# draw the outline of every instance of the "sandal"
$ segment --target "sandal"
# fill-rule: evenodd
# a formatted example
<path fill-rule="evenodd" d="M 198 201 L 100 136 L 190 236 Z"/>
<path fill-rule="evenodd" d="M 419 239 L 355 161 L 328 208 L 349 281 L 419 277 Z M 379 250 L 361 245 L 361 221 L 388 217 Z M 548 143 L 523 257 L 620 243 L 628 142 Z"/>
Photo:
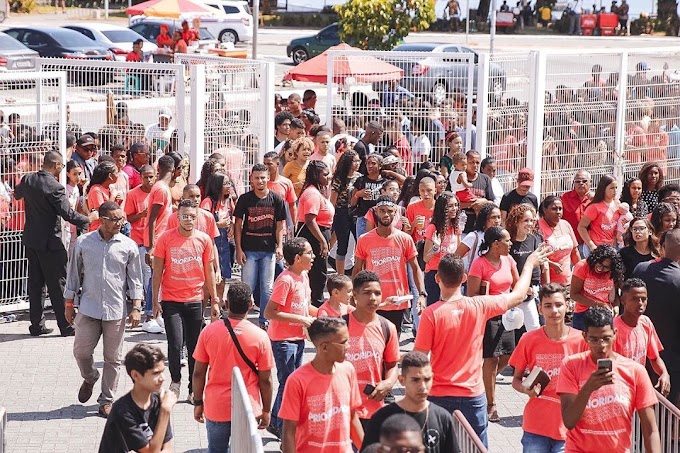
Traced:
<path fill-rule="evenodd" d="M 500 418 L 496 409 L 496 405 L 494 404 L 489 404 L 491 405 L 487 405 L 487 409 L 488 421 L 493 423 L 497 423 L 500 422 Z"/>

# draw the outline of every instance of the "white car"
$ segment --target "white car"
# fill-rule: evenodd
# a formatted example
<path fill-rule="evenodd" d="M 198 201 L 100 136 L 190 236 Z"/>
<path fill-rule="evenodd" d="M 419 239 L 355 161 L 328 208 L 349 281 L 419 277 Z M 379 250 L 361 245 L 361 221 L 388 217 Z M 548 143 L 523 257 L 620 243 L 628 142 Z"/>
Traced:
<path fill-rule="evenodd" d="M 242 41 L 251 41 L 253 34 L 253 17 L 251 13 L 249 5 L 246 1 L 222 0 L 203 0 L 202 3 L 224 12 L 224 15 L 206 16 L 201 16 L 201 25 L 209 30 L 221 43 L 236 43 Z"/>
<path fill-rule="evenodd" d="M 157 45 L 149 41 L 137 32 L 125 27 L 103 23 L 80 23 L 73 25 L 66 25 L 64 27 L 78 32 L 97 42 L 100 46 L 105 47 L 112 51 L 116 61 L 125 61 L 128 53 L 132 51 L 133 43 L 136 39 L 141 39 L 144 41 L 142 49 L 144 53 L 154 53 L 157 49 Z"/>

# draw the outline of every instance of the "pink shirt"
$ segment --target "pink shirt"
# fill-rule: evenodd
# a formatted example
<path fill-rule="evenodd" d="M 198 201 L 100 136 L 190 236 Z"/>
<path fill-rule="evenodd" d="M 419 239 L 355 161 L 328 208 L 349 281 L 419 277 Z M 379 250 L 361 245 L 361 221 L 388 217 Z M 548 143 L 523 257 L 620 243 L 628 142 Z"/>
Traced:
<path fill-rule="evenodd" d="M 501 256 L 500 264 L 497 268 L 489 262 L 483 254 L 474 260 L 470 268 L 469 276 L 473 276 L 489 282 L 489 295 L 494 295 L 510 293 L 513 282 L 512 268 L 516 269 L 516 264 L 513 258 L 509 256 Z"/>
<path fill-rule="evenodd" d="M 588 206 L 585 211 L 584 216 L 591 221 L 588 231 L 591 238 L 596 246 L 603 245 L 614 245 L 616 233 L 617 223 L 620 216 L 618 206 L 618 202 L 614 201 L 608 205 L 604 202 L 595 203 Z"/>

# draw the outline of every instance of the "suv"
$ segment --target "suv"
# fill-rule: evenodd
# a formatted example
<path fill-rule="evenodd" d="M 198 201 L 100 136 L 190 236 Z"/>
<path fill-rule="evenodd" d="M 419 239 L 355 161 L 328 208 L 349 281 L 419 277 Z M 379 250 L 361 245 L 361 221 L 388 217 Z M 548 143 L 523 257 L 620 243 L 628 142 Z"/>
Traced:
<path fill-rule="evenodd" d="M 224 12 L 224 15 L 206 16 L 201 16 L 201 25 L 206 28 L 223 43 L 236 43 L 240 41 L 251 41 L 253 34 L 253 18 L 247 1 L 219 0 L 202 0 L 202 3 Z"/>
<path fill-rule="evenodd" d="M 338 33 L 338 23 L 334 23 L 319 31 L 316 35 L 297 38 L 290 41 L 287 47 L 287 55 L 292 58 L 294 64 L 297 65 L 324 52 L 329 48 L 341 43 Z"/>

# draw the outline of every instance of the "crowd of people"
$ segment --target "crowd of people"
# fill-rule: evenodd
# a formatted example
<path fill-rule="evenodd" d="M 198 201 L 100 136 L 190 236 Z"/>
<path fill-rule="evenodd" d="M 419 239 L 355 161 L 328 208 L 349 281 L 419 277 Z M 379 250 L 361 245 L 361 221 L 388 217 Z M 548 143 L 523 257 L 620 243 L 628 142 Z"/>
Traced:
<path fill-rule="evenodd" d="M 619 190 L 616 179 L 602 175 L 593 191 L 591 174 L 581 169 L 573 174 L 570 191 L 539 198 L 530 189 L 539 187 L 531 168 L 512 168 L 515 186 L 505 193 L 495 175 L 499 162 L 464 145 L 465 132 L 453 128 L 444 134 L 445 154 L 426 146 L 417 116 L 410 122 L 411 139 L 403 134 L 400 121 L 371 119 L 347 129 L 341 120 L 322 127 L 314 113 L 315 93 L 310 90 L 278 104 L 275 123 L 277 147 L 249 169 L 244 182 L 230 157 L 215 151 L 203 164 L 198 181 L 188 181 L 186 160 L 172 145 L 171 112 L 161 109 L 158 125 L 138 141 L 101 144 L 93 134 L 66 135 L 74 150 L 65 158 L 58 151 L 35 152 L 20 181 L 13 183 L 9 204 L 23 203 L 23 244 L 28 261 L 31 336 L 50 334 L 43 315 L 43 288 L 46 284 L 61 336 L 75 336 L 73 353 L 83 379 L 77 400 L 88 402 L 100 377 L 99 414 L 108 419 L 99 451 L 159 450 L 171 442 L 170 412 L 183 393 L 194 408 L 194 419 L 206 425 L 210 452 L 226 452 L 231 438 L 231 368 L 240 368 L 259 426 L 281 439 L 282 451 L 390 451 L 394 448 L 433 452 L 459 451 L 451 413 L 459 409 L 486 446 L 488 422 L 500 422 L 495 379 L 509 364 L 513 369 L 513 388 L 529 397 L 523 416 L 524 451 L 561 451 L 590 446 L 621 452 L 630 447 L 633 411 L 639 414 L 646 451 L 661 451 L 655 416 L 656 390 L 677 404 L 680 392 L 677 324 L 680 314 L 671 301 L 680 284 L 679 185 L 664 183 L 665 162 L 650 161 Z M 158 349 L 142 343 L 122 357 L 126 325 L 167 336 L 168 389 L 163 389 L 166 356 Z M 132 392 L 115 400 L 121 363 L 134 383 Z M 399 337 L 410 329 L 415 337 L 413 351 L 401 355 Z M 94 365 L 94 349 L 101 338 L 105 348 L 101 373 Z M 313 342 L 316 353 L 311 362 L 303 363 L 306 342 Z M 549 380 L 533 386 L 526 378 L 542 370 Z M 392 392 L 397 382 L 404 387 L 404 398 L 396 402 Z M 57 182 L 66 162 L 67 186 Z M 188 365 L 182 388 L 184 359 Z M 246 319 L 257 312 L 257 323 Z"/>

